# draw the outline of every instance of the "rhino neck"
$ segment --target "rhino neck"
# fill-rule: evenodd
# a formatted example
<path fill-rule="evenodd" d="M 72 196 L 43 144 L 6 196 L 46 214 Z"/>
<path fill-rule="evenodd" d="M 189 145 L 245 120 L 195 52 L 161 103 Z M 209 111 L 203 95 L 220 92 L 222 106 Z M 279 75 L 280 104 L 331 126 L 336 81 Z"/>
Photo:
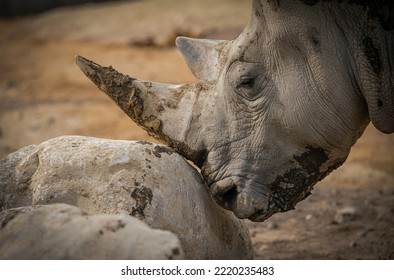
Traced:
<path fill-rule="evenodd" d="M 366 9 L 365 5 L 348 5 L 343 7 L 339 5 L 327 5 L 327 6 L 339 29 L 343 33 L 342 40 L 346 42 L 350 51 L 349 56 L 352 71 L 356 80 L 358 91 L 365 101 L 368 108 L 368 114 L 370 119 L 377 129 L 388 134 L 394 132 L 394 74 L 392 70 L 394 66 L 394 26 L 393 22 L 394 8 L 393 4 L 387 8 L 388 19 L 382 18 L 382 8 L 369 7 Z"/>

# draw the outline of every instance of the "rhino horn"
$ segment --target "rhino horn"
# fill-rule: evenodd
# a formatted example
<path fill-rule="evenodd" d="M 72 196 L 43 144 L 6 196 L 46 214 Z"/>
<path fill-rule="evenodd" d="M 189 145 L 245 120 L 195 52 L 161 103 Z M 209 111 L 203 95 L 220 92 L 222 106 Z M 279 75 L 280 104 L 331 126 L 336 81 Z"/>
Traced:
<path fill-rule="evenodd" d="M 222 68 L 220 64 L 222 53 L 225 48 L 230 42 L 226 40 L 195 39 L 184 37 L 178 37 L 176 40 L 176 44 L 179 49 L 184 57 L 189 67 L 194 75 L 200 80 L 207 82 L 212 82 L 216 80 L 219 75 Z"/>
<path fill-rule="evenodd" d="M 76 63 L 84 73 L 97 87 L 108 95 L 127 115 L 152 136 L 172 147 L 186 158 L 194 162 L 197 166 L 201 166 L 204 159 L 204 153 L 200 150 L 196 148 L 196 142 L 194 138 L 193 145 L 187 140 L 190 127 L 194 127 L 193 122 L 195 119 L 194 105 L 202 88 L 199 84 L 170 85 L 139 80 L 120 73 L 111 67 L 104 67 L 81 56 L 76 56 Z"/>

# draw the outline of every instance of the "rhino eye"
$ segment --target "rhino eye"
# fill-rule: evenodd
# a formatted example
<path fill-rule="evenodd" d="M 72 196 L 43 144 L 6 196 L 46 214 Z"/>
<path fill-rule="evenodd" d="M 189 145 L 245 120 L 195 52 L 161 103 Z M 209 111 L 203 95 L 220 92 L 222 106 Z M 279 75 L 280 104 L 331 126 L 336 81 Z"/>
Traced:
<path fill-rule="evenodd" d="M 242 88 L 249 89 L 253 88 L 255 80 L 256 79 L 246 76 L 242 76 L 240 80 L 240 82 L 237 86 L 236 88 L 238 89 Z"/>
<path fill-rule="evenodd" d="M 238 96 L 249 101 L 254 101 L 260 97 L 262 92 L 262 87 L 264 78 L 262 74 L 261 68 L 262 68 L 261 64 L 257 63 L 246 62 L 236 61 L 229 68 L 227 75 L 229 84 Z"/>
<path fill-rule="evenodd" d="M 241 76 L 238 82 L 235 87 L 235 92 L 239 95 L 247 100 L 252 101 L 256 100 L 260 95 L 261 92 L 257 77 L 247 76 Z"/>

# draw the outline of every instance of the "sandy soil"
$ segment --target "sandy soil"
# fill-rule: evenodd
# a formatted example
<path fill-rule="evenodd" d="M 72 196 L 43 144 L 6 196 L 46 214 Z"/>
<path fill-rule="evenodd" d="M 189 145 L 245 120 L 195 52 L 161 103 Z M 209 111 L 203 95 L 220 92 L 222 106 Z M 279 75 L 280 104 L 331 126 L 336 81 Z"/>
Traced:
<path fill-rule="evenodd" d="M 132 3 L 123 2 L 59 9 L 35 16 L 0 21 L 0 158 L 28 144 L 38 143 L 57 136 L 74 134 L 116 139 L 141 140 L 154 141 L 125 115 L 80 72 L 74 62 L 75 53 L 83 55 L 105 65 L 111 65 L 123 72 L 143 79 L 169 83 L 191 82 L 195 80 L 173 44 L 174 37 L 181 35 L 226 39 L 234 39 L 247 22 L 250 10 L 250 0 L 241 1 L 229 0 L 200 0 L 190 1 L 190 6 L 183 5 L 181 0 L 151 0 Z M 256 258 L 261 259 L 394 259 L 394 135 L 383 135 L 370 125 L 352 151 L 347 162 L 315 187 L 312 195 L 306 200 L 298 204 L 296 210 L 275 215 L 264 223 L 248 223 L 254 245 Z"/>

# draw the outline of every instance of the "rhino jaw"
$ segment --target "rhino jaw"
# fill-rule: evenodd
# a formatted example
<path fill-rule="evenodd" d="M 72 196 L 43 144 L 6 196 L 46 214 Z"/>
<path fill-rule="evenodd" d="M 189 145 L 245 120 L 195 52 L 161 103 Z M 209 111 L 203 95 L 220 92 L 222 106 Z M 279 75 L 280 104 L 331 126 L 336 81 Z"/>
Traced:
<path fill-rule="evenodd" d="M 80 56 L 76 56 L 76 62 L 82 71 L 100 90 L 104 92 L 135 122 L 152 136 L 168 145 L 188 159 L 194 162 L 197 166 L 201 166 L 205 158 L 205 153 L 198 143 L 191 144 L 187 139 L 190 135 L 190 128 L 196 120 L 195 115 L 200 115 L 195 112 L 194 105 L 203 87 L 198 84 L 170 85 L 139 80 L 120 73 L 110 66 L 104 67 L 90 60 Z"/>

